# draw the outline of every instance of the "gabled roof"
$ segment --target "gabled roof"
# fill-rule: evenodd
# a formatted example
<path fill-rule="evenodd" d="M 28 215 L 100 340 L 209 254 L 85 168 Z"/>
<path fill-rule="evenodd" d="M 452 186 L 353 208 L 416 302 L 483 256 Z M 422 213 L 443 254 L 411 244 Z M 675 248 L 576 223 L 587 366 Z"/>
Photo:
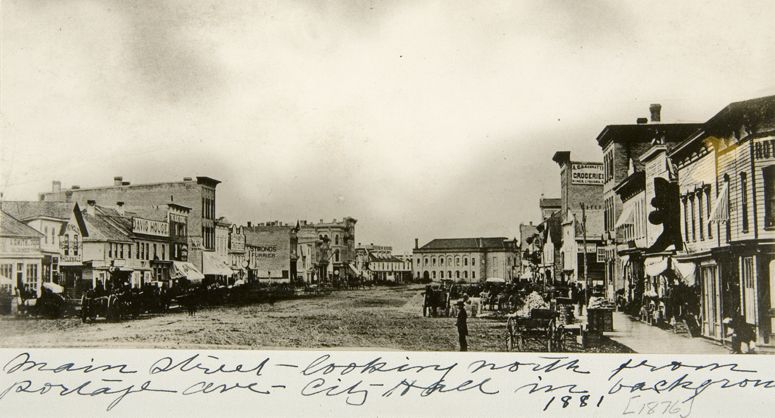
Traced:
<path fill-rule="evenodd" d="M 95 206 L 94 214 L 90 215 L 87 210 L 82 211 L 82 217 L 88 232 L 88 238 L 84 237 L 84 241 L 105 241 L 132 242 L 132 220 L 128 217 L 122 216 L 114 209 Z"/>
<path fill-rule="evenodd" d="M 39 238 L 43 236 L 43 234 L 29 226 L 2 210 L 0 210 L 0 236 L 8 237 L 31 238 Z"/>
<path fill-rule="evenodd" d="M 719 134 L 724 134 L 731 129 L 732 125 L 756 123 L 762 120 L 772 120 L 775 116 L 775 95 L 731 103 L 712 117 L 702 126 L 702 130 L 687 138 L 673 149 L 669 154 L 672 159 L 678 160 L 688 153 L 698 148 L 704 141 L 707 136 L 711 136 Z"/>
<path fill-rule="evenodd" d="M 504 237 L 491 237 L 487 238 L 461 238 L 435 239 L 421 247 L 420 250 L 458 250 L 481 249 L 515 249 L 516 243 Z"/>
<path fill-rule="evenodd" d="M 2 210 L 20 221 L 26 221 L 39 218 L 52 218 L 66 221 L 69 217 L 73 207 L 73 203 L 42 201 L 0 201 L 0 207 Z"/>

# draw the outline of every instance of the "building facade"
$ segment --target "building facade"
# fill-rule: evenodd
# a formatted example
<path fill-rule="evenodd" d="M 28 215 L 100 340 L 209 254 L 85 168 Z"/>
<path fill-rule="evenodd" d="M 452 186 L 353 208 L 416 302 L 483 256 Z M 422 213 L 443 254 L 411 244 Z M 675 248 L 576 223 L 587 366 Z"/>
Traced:
<path fill-rule="evenodd" d="M 618 234 L 616 224 L 623 210 L 623 205 L 616 193 L 615 188 L 631 174 L 645 168 L 640 158 L 652 145 L 652 140 L 659 138 L 669 150 L 699 128 L 700 124 L 690 123 L 661 123 L 661 104 L 652 104 L 649 109 L 651 118 L 638 118 L 635 124 L 623 124 L 607 125 L 597 137 L 597 142 L 603 152 L 603 194 L 601 198 L 604 208 L 604 238 L 602 245 L 604 256 L 604 269 L 607 294 L 610 298 L 619 290 L 624 288 L 624 277 L 621 260 L 618 259 L 617 246 L 626 239 Z"/>
<path fill-rule="evenodd" d="M 12 313 L 12 306 L 11 301 L 12 297 L 18 294 L 23 294 L 28 297 L 36 297 L 40 295 L 42 282 L 41 278 L 42 264 L 44 256 L 41 246 L 43 234 L 12 216 L 4 211 L 0 210 L 0 297 L 1 301 L 0 312 L 5 313 Z"/>
<path fill-rule="evenodd" d="M 510 240 L 504 237 L 488 238 L 435 239 L 421 247 L 413 249 L 413 275 L 415 279 L 432 280 L 436 281 L 444 279 L 469 282 L 482 282 L 489 278 L 499 278 L 508 281 L 517 278 L 514 273 L 518 265 L 518 254 L 519 248 L 517 240 Z"/>
<path fill-rule="evenodd" d="M 775 95 L 730 104 L 706 122 L 699 131 L 670 153 L 671 160 L 678 166 L 681 206 L 681 232 L 686 247 L 676 255 L 680 260 L 693 266 L 687 272 L 695 277 L 700 292 L 702 334 L 710 338 L 724 341 L 727 330 L 723 324 L 723 318 L 739 316 L 754 327 L 758 345 L 771 349 L 773 345 L 773 331 L 775 323 L 775 258 Z"/>
<path fill-rule="evenodd" d="M 128 206 L 139 207 L 172 203 L 190 208 L 187 229 L 187 258 L 200 272 L 203 267 L 203 252 L 215 250 L 216 188 L 220 181 L 207 177 L 200 176 L 195 178 L 185 177 L 183 181 L 146 184 L 132 184 L 118 175 L 111 186 L 88 188 L 82 188 L 75 186 L 67 190 L 62 189 L 59 181 L 53 181 L 52 191 L 40 194 L 40 201 L 54 201 L 76 203 L 85 208 L 88 200 L 95 200 L 97 204 L 111 206 L 121 202 Z"/>

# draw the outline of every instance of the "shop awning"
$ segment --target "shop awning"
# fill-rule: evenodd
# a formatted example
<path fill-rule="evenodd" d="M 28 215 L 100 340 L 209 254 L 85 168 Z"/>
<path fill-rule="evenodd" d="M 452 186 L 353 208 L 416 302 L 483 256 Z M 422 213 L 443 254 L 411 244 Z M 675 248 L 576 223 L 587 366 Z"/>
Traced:
<path fill-rule="evenodd" d="M 213 252 L 203 252 L 203 265 L 204 275 L 231 276 L 233 273 L 232 269 L 227 265 L 223 259 Z"/>
<path fill-rule="evenodd" d="M 634 224 L 634 214 L 633 205 L 627 205 L 624 209 L 616 223 L 615 228 L 626 225 L 630 225 Z"/>
<path fill-rule="evenodd" d="M 174 275 L 172 276 L 176 279 L 185 278 L 191 282 L 196 283 L 200 282 L 204 279 L 204 275 L 195 268 L 191 263 L 187 262 L 174 261 L 173 264 Z"/>
<path fill-rule="evenodd" d="M 718 195 L 714 201 L 710 213 L 707 223 L 714 222 L 718 223 L 725 222 L 729 221 L 728 194 L 729 192 L 728 187 L 728 183 L 724 183 Z"/>
<path fill-rule="evenodd" d="M 629 255 L 620 255 L 619 258 L 621 265 L 622 266 L 626 266 L 629 262 Z"/>
<path fill-rule="evenodd" d="M 689 262 L 677 262 L 674 269 L 681 280 L 688 286 L 694 286 L 696 282 L 695 274 L 696 272 L 696 267 L 695 263 Z"/>
<path fill-rule="evenodd" d="M 646 258 L 644 262 L 644 271 L 647 276 L 655 277 L 660 275 L 668 269 L 668 259 L 665 257 L 654 257 L 650 258 Z"/>

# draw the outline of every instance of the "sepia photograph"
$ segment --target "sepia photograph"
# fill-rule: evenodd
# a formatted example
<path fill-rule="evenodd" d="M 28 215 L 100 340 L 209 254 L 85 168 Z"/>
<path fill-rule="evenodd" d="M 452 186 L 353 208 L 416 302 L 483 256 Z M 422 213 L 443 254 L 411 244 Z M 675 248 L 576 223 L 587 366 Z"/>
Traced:
<path fill-rule="evenodd" d="M 746 355 L 775 353 L 775 51 L 772 7 L 766 3 L 709 7 L 706 2 L 424 1 L 3 1 L 0 47 L 0 347 L 49 349 L 312 350 L 352 351 Z"/>

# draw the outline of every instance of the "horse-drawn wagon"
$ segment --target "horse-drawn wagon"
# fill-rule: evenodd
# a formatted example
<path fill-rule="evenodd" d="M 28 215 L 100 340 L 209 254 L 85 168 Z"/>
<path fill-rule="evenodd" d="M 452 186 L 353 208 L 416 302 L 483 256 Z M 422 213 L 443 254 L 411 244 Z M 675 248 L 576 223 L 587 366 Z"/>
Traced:
<path fill-rule="evenodd" d="M 563 325 L 558 325 L 557 319 L 559 314 L 555 311 L 550 309 L 532 309 L 527 317 L 514 314 L 509 315 L 507 321 L 507 347 L 508 351 L 525 351 L 527 347 L 527 343 L 531 341 L 536 342 L 545 347 L 548 352 L 563 350 L 563 343 L 565 330 Z"/>

